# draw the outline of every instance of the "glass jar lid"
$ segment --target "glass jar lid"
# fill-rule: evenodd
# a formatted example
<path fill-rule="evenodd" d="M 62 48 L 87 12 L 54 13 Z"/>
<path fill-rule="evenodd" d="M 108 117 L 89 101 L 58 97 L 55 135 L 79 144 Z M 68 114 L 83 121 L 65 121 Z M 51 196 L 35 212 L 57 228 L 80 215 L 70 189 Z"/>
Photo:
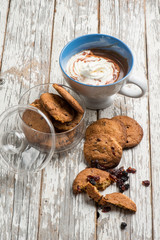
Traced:
<path fill-rule="evenodd" d="M 32 106 L 26 105 L 20 105 L 9 108 L 0 115 L 0 158 L 2 166 L 7 169 L 16 173 L 21 173 L 36 172 L 44 168 L 54 154 L 55 146 L 55 133 L 54 128 L 50 120 L 46 116 L 46 115 L 37 108 Z"/>

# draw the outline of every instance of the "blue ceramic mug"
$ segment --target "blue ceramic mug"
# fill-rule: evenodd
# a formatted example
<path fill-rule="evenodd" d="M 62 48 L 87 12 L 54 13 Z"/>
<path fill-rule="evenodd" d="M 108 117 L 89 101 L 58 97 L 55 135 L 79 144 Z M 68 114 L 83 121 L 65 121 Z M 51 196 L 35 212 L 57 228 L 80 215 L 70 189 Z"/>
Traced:
<path fill-rule="evenodd" d="M 112 36 L 107 35 L 103 34 L 88 34 L 74 39 L 67 44 L 62 50 L 60 54 L 59 61 L 60 66 L 65 79 L 70 86 L 75 90 L 81 94 L 85 99 L 86 107 L 92 109 L 102 109 L 110 106 L 113 102 L 116 93 L 118 93 L 129 97 L 136 98 L 142 97 L 145 93 L 147 88 L 147 80 L 133 75 L 131 77 L 131 72 L 133 67 L 134 61 L 133 55 L 131 51 L 127 45 L 120 40 Z M 128 67 L 127 66 L 127 71 L 124 77 L 115 82 L 111 84 L 103 85 L 98 86 L 85 84 L 76 80 L 72 78 L 66 73 L 66 69 L 67 63 L 72 56 L 84 50 L 88 50 L 89 49 L 95 49 L 108 50 L 114 52 L 119 55 L 126 59 Z M 139 87 L 135 89 L 128 87 L 128 84 L 133 84 Z"/>

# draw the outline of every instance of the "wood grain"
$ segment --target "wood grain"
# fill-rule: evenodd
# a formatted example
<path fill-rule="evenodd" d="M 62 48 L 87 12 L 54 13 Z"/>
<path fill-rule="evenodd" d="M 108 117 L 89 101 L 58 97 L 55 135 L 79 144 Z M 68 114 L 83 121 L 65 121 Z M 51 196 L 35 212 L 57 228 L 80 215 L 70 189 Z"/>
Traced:
<path fill-rule="evenodd" d="M 30 87 L 37 84 L 43 83 L 48 81 L 50 60 L 50 54 L 53 18 L 54 10 L 54 1 L 32 1 L 28 0 L 22 1 L 18 1 L 12 0 L 10 4 L 10 9 L 6 31 L 2 67 L 2 72 L 6 79 L 6 85 L 1 89 L 0 99 L 3 104 L 1 107 L 1 111 L 10 106 L 17 104 L 21 93 Z M 31 188 L 27 185 L 29 183 L 27 178 L 18 179 L 16 180 L 13 175 L 8 174 L 4 175 L 2 171 L 1 174 L 4 178 L 2 182 L 2 191 L 4 196 L 1 203 L 1 210 L 2 216 L 0 221 L 1 233 L 1 239 L 36 239 L 38 234 L 39 214 L 41 179 L 41 173 L 34 176 L 31 181 Z"/>
<path fill-rule="evenodd" d="M 114 0 L 64 0 L 39 0 L 35 1 L 29 0 L 5 0 L 0 3 L 0 70 L 6 81 L 5 85 L 0 90 L 0 114 L 9 107 L 17 104 L 21 94 L 29 88 L 37 84 L 48 82 L 66 83 L 62 75 L 59 65 L 59 54 L 66 43 L 74 38 L 84 34 L 100 32 L 118 37 L 132 49 L 135 59 L 133 74 L 147 78 L 148 84 L 148 92 L 141 99 L 132 99 L 117 94 L 113 105 L 106 109 L 98 111 L 86 110 L 86 125 L 88 126 L 91 122 L 103 117 L 111 118 L 116 115 L 126 115 L 134 118 L 142 126 L 144 133 L 143 139 L 137 147 L 124 151 L 120 165 L 126 168 L 130 166 L 137 169 L 136 174 L 131 174 L 129 179 L 130 189 L 124 193 L 137 203 L 137 214 L 130 214 L 117 208 L 112 207 L 112 211 L 107 213 L 96 207 L 93 201 L 88 198 L 86 194 L 72 195 L 72 183 L 77 174 L 87 166 L 83 154 L 84 139 L 72 150 L 59 154 L 55 154 L 48 166 L 40 173 L 33 175 L 29 180 L 27 176 L 20 177 L 0 167 L 0 239 L 5 240 L 31 240 L 35 239 L 40 240 L 116 240 L 160 240 L 160 195 L 159 191 L 160 185 L 160 179 L 159 175 L 160 167 L 159 159 L 160 149 L 158 145 L 160 140 L 160 99 L 159 95 L 160 85 L 160 71 L 159 67 L 160 57 L 160 46 L 159 42 L 160 36 L 160 0 L 130 0 L 126 1 Z M 114 184 L 107 189 L 102 194 L 119 191 Z M 146 188 L 142 185 L 142 180 L 150 180 L 152 185 Z M 127 222 L 127 228 L 123 231 L 119 228 L 122 221 Z M 100 215 L 97 220 L 97 210 Z M 3 162 L 0 156 L 1 166 Z"/>
<path fill-rule="evenodd" d="M 83 140 L 76 148 L 63 154 L 57 155 L 45 170 L 44 173 L 41 209 L 42 218 L 40 222 L 39 239 L 43 240 L 44 239 L 72 239 L 77 240 L 82 239 L 86 240 L 95 239 L 96 235 L 95 220 L 95 215 L 96 209 L 94 203 L 84 194 L 76 196 L 72 194 L 72 183 L 78 172 L 85 168 L 86 164 L 83 157 Z M 92 32 L 97 32 L 98 28 L 98 14 L 97 9 L 98 1 L 59 1 L 56 2 L 56 10 L 54 22 L 54 26 L 52 50 L 52 57 L 50 81 L 53 82 L 65 83 L 58 62 L 60 52 L 66 43 L 75 37 Z M 97 115 L 96 111 L 91 111 L 87 110 L 87 115 L 86 120 L 87 124 L 91 121 L 97 119 Z"/>
<path fill-rule="evenodd" d="M 3 54 L 4 46 L 5 36 L 7 23 L 9 11 L 10 5 L 10 1 L 8 0 L 9 1 L 5 1 L 1 2 L 0 7 L 0 70 L 1 68 L 1 63 Z"/>
<path fill-rule="evenodd" d="M 160 152 L 159 144 L 160 138 L 160 98 L 159 94 L 160 86 L 159 78 L 160 80 L 160 40 L 159 42 L 160 36 L 160 24 L 159 26 L 160 18 L 160 1 L 146 1 L 146 35 L 147 55 L 148 73 L 148 77 L 149 83 L 148 81 L 149 95 L 149 106 L 148 110 L 149 116 L 150 135 L 151 153 L 151 161 L 150 165 L 152 180 L 152 193 L 153 209 L 152 213 L 153 225 L 153 233 L 152 238 L 156 240 L 160 239 L 160 214 L 159 216 L 160 209 L 160 205 L 158 204 L 160 201 L 160 191 L 159 193 L 160 185 L 160 177 L 159 173 L 160 169 L 160 164 L 159 160 Z"/>
<path fill-rule="evenodd" d="M 98 220 L 98 229 L 97 239 L 148 239 L 152 239 L 152 227 L 151 204 L 151 189 L 143 187 L 141 183 L 143 179 L 150 179 L 150 162 L 148 126 L 148 93 L 145 96 L 139 99 L 133 99 L 117 95 L 113 106 L 100 112 L 99 117 L 112 117 L 116 115 L 126 115 L 131 117 L 138 121 L 143 128 L 144 132 L 144 136 L 142 142 L 137 147 L 123 152 L 123 156 L 119 166 L 123 166 L 127 169 L 129 166 L 137 168 L 137 173 L 130 175 L 130 179 L 129 181 L 130 187 L 129 191 L 123 192 L 128 196 L 136 203 L 138 209 L 135 215 L 126 214 L 124 210 L 115 209 L 108 213 L 102 213 L 100 218 Z M 101 23 L 100 27 L 101 32 L 118 37 L 128 45 L 133 51 L 135 59 L 135 65 L 133 74 L 139 74 L 146 77 L 146 51 L 145 38 L 141 37 L 145 35 L 145 24 L 144 1 L 101 1 L 100 9 Z M 125 231 L 121 231 L 120 225 L 123 221 L 127 223 L 127 227 Z M 108 188 L 106 192 L 119 191 L 115 186 Z M 143 222 L 141 220 L 143 215 Z"/>

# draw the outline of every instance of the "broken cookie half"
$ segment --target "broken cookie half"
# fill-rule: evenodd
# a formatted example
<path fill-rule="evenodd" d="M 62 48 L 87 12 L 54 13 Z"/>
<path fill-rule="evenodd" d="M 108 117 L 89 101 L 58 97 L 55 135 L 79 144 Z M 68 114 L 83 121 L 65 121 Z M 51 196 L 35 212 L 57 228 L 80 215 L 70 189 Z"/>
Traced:
<path fill-rule="evenodd" d="M 78 174 L 73 183 L 73 193 L 77 194 L 78 193 L 84 192 L 86 191 L 86 187 L 87 183 L 89 183 L 93 186 L 96 186 L 96 188 L 102 191 L 108 187 L 113 181 L 113 180 L 108 172 L 95 168 L 87 168 L 83 170 Z"/>
<path fill-rule="evenodd" d="M 88 182 L 85 188 L 86 191 L 89 197 L 91 198 L 100 205 L 104 206 L 110 204 L 111 204 L 118 207 L 134 212 L 137 210 L 136 205 L 130 198 L 125 195 L 124 194 L 115 192 L 116 193 L 107 194 L 104 196 L 100 194 L 96 187 L 92 185 L 92 184 Z"/>

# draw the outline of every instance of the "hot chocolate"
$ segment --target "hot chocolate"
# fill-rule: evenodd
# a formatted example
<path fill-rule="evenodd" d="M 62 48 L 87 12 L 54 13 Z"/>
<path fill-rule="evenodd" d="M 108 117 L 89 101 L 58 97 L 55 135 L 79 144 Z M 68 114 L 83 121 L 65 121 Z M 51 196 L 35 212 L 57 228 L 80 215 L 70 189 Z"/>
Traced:
<path fill-rule="evenodd" d="M 100 49 L 92 49 L 90 50 L 86 50 L 78 53 L 70 58 L 67 64 L 67 74 L 74 79 L 85 84 L 94 85 L 98 86 L 99 85 L 105 85 L 113 83 L 121 79 L 127 74 L 128 66 L 126 59 L 114 52 L 109 51 Z"/>

